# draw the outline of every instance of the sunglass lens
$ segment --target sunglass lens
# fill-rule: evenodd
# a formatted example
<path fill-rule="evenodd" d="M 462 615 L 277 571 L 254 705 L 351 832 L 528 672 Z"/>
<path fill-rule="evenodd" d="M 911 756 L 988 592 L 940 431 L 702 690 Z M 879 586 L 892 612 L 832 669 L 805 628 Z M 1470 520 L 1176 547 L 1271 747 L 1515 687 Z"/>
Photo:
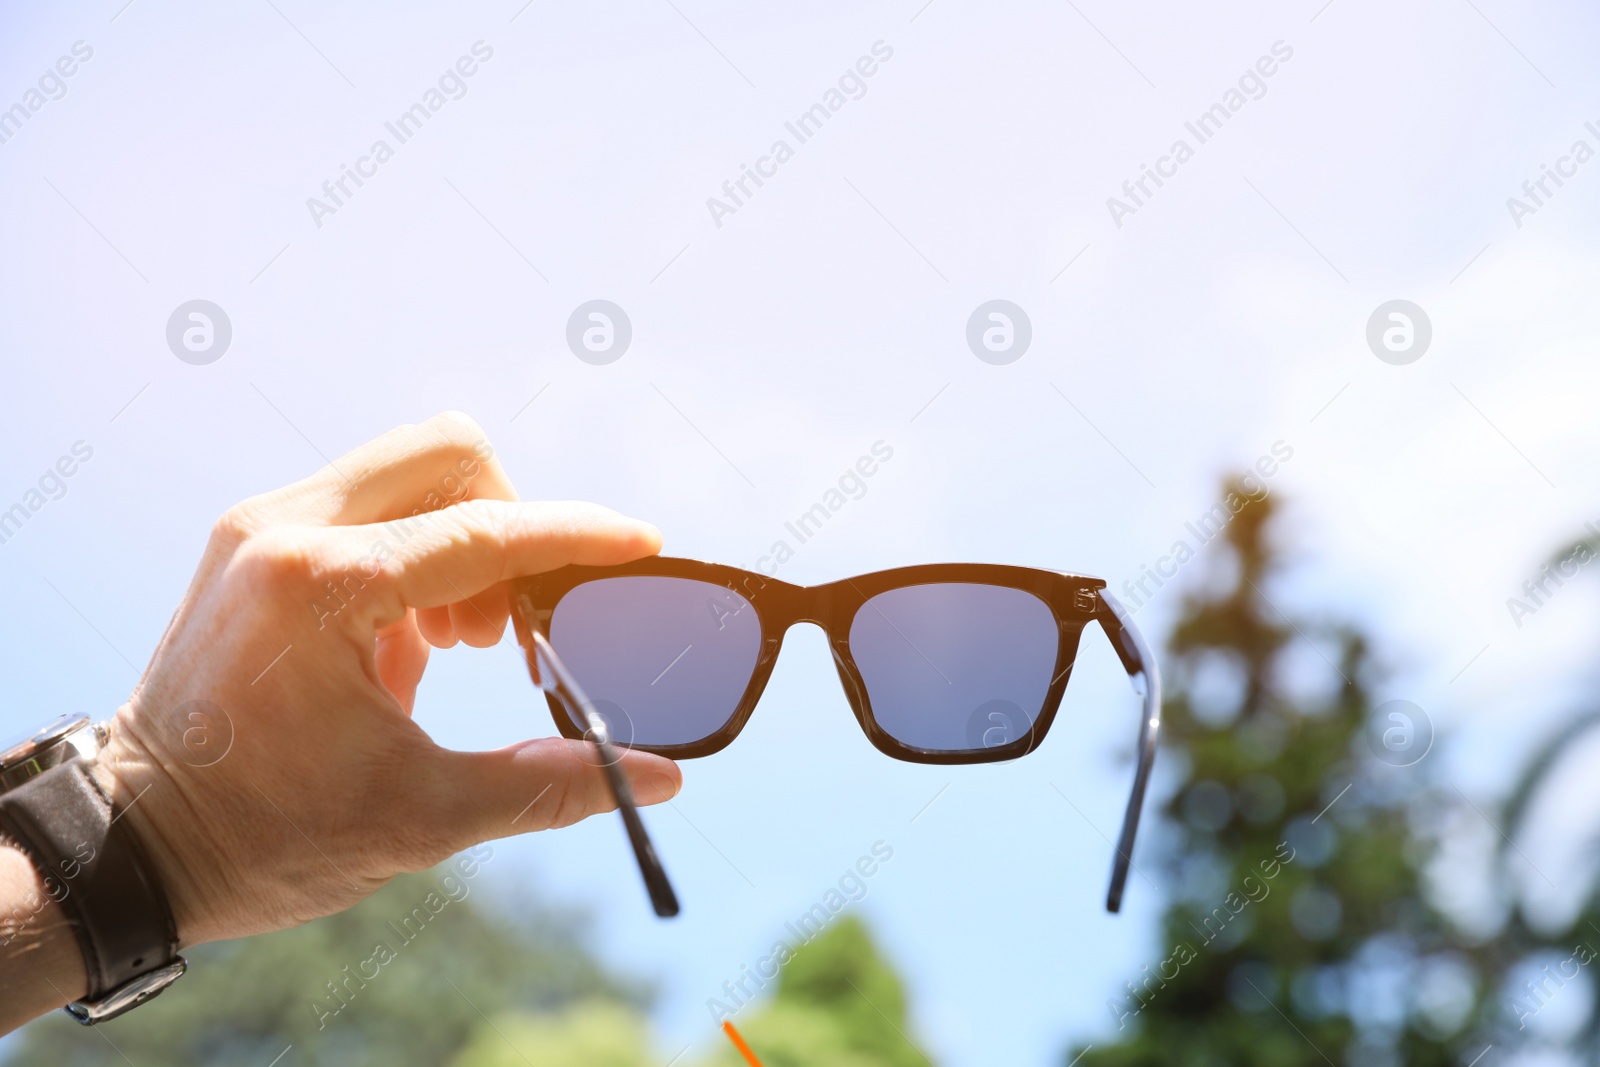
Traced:
<path fill-rule="evenodd" d="M 869 598 L 854 615 L 848 639 L 851 652 L 865 685 L 872 714 L 879 727 L 903 745 L 934 752 L 980 751 L 1008 746 L 1025 739 L 1044 704 L 1060 648 L 1060 631 L 1051 610 L 1041 599 L 1023 590 L 983 584 L 934 583 L 892 589 Z"/>
<path fill-rule="evenodd" d="M 725 587 L 696 580 L 664 576 L 622 576 L 588 581 L 570 590 L 555 606 L 550 625 L 550 643 L 587 692 L 618 746 L 667 747 L 697 743 L 718 732 L 731 718 L 755 670 L 761 644 L 761 627 L 756 611 L 745 597 Z M 587 724 L 573 722 L 580 731 Z"/>

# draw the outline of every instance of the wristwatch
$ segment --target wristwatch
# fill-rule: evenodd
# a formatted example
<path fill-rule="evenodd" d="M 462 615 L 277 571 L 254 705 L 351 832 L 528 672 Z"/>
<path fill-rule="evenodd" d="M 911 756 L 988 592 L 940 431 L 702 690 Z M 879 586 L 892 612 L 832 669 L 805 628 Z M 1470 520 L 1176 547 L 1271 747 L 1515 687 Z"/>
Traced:
<path fill-rule="evenodd" d="M 107 740 L 107 727 L 81 715 L 62 716 L 38 731 L 0 749 L 0 836 L 27 854 L 41 874 L 48 896 L 61 906 L 79 941 L 89 980 L 88 994 L 63 1010 L 86 1026 L 114 1018 L 158 995 L 184 973 L 187 962 L 177 953 L 177 932 L 166 894 L 135 832 L 91 773 L 91 763 Z"/>

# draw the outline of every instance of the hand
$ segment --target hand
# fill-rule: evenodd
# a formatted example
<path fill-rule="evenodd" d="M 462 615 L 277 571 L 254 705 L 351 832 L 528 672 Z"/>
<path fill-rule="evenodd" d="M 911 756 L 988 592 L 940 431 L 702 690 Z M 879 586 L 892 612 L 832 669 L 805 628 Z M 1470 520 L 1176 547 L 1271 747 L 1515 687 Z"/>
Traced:
<path fill-rule="evenodd" d="M 217 524 L 192 582 L 133 695 L 114 718 L 96 769 L 152 856 L 167 890 L 184 945 L 291 927 L 356 904 L 401 871 L 424 869 L 481 840 L 564 826 L 615 806 L 586 743 L 547 736 L 491 752 L 455 752 L 437 746 L 409 716 L 431 646 L 495 645 L 509 616 L 505 580 L 570 564 L 615 564 L 656 553 L 661 541 L 656 528 L 589 503 L 521 503 L 478 426 L 464 415 L 448 414 L 385 434 L 302 482 L 236 505 Z M 669 799 L 682 784 L 677 765 L 661 757 L 628 751 L 622 761 L 642 805 Z"/>

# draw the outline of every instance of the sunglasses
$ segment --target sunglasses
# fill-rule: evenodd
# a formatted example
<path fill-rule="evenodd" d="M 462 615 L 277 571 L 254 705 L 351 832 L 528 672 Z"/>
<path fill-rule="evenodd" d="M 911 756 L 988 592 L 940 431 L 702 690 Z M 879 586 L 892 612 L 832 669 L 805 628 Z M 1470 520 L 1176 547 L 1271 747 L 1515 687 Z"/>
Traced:
<path fill-rule="evenodd" d="M 1133 783 L 1115 853 L 1106 910 L 1119 911 L 1160 727 L 1160 677 L 1154 655 L 1127 613 L 1095 577 L 987 563 L 898 567 L 819 586 L 799 586 L 739 568 L 681 558 L 651 557 L 612 567 L 569 566 L 512 582 L 512 620 L 537 684 L 540 647 L 582 681 L 593 702 L 547 692 L 550 710 L 563 737 L 594 739 L 597 724 L 608 744 L 678 759 L 708 756 L 726 747 L 742 730 L 761 696 L 789 627 L 807 621 L 824 629 L 850 706 L 871 744 L 892 758 L 941 765 L 999 762 L 1023 756 L 1040 746 L 1060 705 L 1086 624 L 1099 622 L 1143 702 Z"/>

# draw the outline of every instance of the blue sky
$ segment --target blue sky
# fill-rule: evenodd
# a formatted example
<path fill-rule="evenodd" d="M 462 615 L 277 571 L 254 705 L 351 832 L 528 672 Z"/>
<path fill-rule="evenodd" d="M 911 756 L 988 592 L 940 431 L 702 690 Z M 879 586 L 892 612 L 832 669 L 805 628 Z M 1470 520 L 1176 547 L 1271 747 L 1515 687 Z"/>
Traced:
<path fill-rule="evenodd" d="M 1597 631 L 1589 576 L 1516 625 L 1505 606 L 1554 548 L 1600 515 L 1594 477 L 1600 162 L 1561 164 L 1579 139 L 1594 147 L 1596 14 L 1574 3 L 1243 3 L 1219 13 L 1180 5 L 815 4 L 790 10 L 706 0 L 620 4 L 209 5 L 114 1 L 0 15 L 0 109 L 20 102 L 78 41 L 93 51 L 0 148 L 0 312 L 6 417 L 0 424 L 0 507 L 10 507 L 81 440 L 94 454 L 0 551 L 0 590 L 9 606 L 0 728 L 21 729 L 65 710 L 109 714 L 126 695 L 185 586 L 213 519 L 235 500 L 294 480 L 386 428 L 456 406 L 479 418 L 524 497 L 592 499 L 656 522 L 670 552 L 750 566 L 878 440 L 894 457 L 783 569 L 786 579 L 814 583 L 895 564 L 948 560 L 1008 562 L 1137 579 L 1214 501 L 1218 476 L 1285 443 L 1294 450 L 1270 483 L 1291 505 L 1281 535 L 1297 563 L 1283 601 L 1333 605 L 1372 626 L 1393 672 L 1382 695 L 1417 701 L 1450 736 L 1437 756 L 1464 790 L 1492 794 L 1542 727 L 1569 706 Z M 946 1064 L 1049 1064 L 1066 1040 L 1107 1031 L 1106 998 L 1155 951 L 1156 892 L 1136 879 L 1121 918 L 1099 912 L 1138 706 L 1104 640 L 1092 634 L 1053 736 L 1024 762 L 951 770 L 890 762 L 860 736 L 817 632 L 795 630 L 751 727 L 724 754 L 686 766 L 683 795 L 648 818 L 686 906 L 678 923 L 651 919 L 614 818 L 506 844 L 483 878 L 506 890 L 527 879 L 605 910 L 598 933 L 608 959 L 661 982 L 662 1057 L 716 1038 L 703 1004 L 880 839 L 895 849 L 859 907 L 912 982 L 918 1038 Z M 551 731 L 510 647 L 436 655 L 416 715 L 443 744 L 488 747 Z M 622 358 L 598 367 L 567 350 L 567 318 L 592 298 L 621 305 L 634 335 Z M 222 306 L 234 333 L 222 359 L 196 367 L 166 347 L 168 316 L 194 298 Z M 1421 359 L 1394 367 L 1367 348 L 1367 319 L 1394 298 L 1422 306 L 1434 335 Z M 997 367 L 967 348 L 968 317 L 995 298 L 1024 308 L 1033 338 L 1020 359 Z M 803 144 L 787 128 L 878 47 L 874 71 Z M 445 81 L 440 106 L 403 144 L 387 129 L 481 43 L 473 75 Z M 1545 842 L 1553 866 L 1595 788 L 1578 780 Z M 1507 204 L 1548 165 L 1573 171 L 1518 220 Z M 1159 636 L 1198 560 L 1138 614 Z M 770 173 L 730 214 L 707 207 L 749 165 Z M 330 214 L 306 203 L 358 163 L 370 173 Z M 1241 106 L 1203 143 L 1185 127 L 1237 89 Z M 1146 165 L 1169 173 L 1122 212 Z"/>

